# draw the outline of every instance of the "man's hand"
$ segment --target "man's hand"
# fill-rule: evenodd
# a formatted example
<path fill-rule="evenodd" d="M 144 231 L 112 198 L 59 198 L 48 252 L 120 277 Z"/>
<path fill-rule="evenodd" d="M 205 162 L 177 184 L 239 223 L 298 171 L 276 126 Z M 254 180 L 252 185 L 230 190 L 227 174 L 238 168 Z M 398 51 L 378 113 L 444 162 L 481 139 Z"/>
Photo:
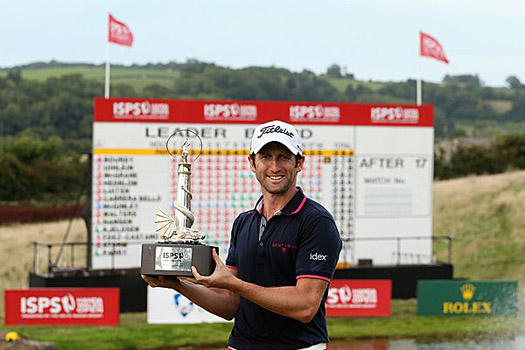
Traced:
<path fill-rule="evenodd" d="M 154 288 L 156 287 L 171 288 L 177 290 L 178 290 L 181 285 L 181 281 L 176 277 L 169 277 L 159 276 L 145 275 L 141 275 L 141 276 L 146 283 L 150 286 Z"/>
<path fill-rule="evenodd" d="M 216 264 L 215 270 L 212 275 L 208 276 L 204 276 L 200 275 L 196 268 L 192 265 L 192 272 L 195 278 L 189 278 L 181 277 L 181 279 L 185 280 L 202 285 L 206 287 L 212 287 L 225 289 L 229 289 L 236 282 L 236 278 L 230 270 L 230 269 L 225 266 L 214 249 L 212 251 L 212 256 Z"/>
<path fill-rule="evenodd" d="M 152 287 L 161 287 L 174 289 L 196 304 L 202 307 L 208 311 L 225 319 L 230 320 L 234 318 L 240 303 L 239 295 L 225 289 L 221 289 L 221 286 L 225 286 L 232 282 L 238 281 L 234 275 L 222 262 L 214 250 L 212 250 L 213 258 L 217 264 L 214 272 L 210 277 L 201 276 L 193 266 L 192 271 L 196 278 L 184 277 L 142 275 L 142 278 Z M 208 288 L 210 287 L 219 287 L 217 288 Z"/>

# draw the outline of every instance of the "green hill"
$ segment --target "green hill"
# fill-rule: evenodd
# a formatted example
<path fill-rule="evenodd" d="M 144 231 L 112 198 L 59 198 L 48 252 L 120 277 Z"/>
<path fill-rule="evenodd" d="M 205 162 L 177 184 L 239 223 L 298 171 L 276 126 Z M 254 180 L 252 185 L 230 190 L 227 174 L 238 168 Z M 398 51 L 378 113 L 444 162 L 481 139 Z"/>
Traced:
<path fill-rule="evenodd" d="M 525 222 L 525 171 L 517 171 L 487 176 L 474 176 L 444 181 L 434 182 L 434 235 L 454 235 L 452 260 L 455 270 L 455 276 L 460 278 L 497 280 L 506 279 L 521 281 L 521 289 L 525 281 L 525 236 L 524 232 Z M 446 261 L 446 244 L 434 244 L 434 251 L 439 260 Z"/>
<path fill-rule="evenodd" d="M 397 82 L 359 81 L 352 74 L 342 73 L 339 66 L 331 65 L 324 75 L 308 71 L 294 72 L 287 69 L 274 67 L 250 67 L 235 69 L 189 59 L 186 63 L 173 62 L 126 66 L 116 64 L 111 67 L 111 95 L 125 97 L 214 99 L 271 100 L 358 102 L 401 104 L 415 104 L 415 80 Z M 73 98 L 87 106 L 92 104 L 92 98 L 103 94 L 105 69 L 104 65 L 64 63 L 53 61 L 34 63 L 22 66 L 0 69 L 0 123 L 4 124 L 3 131 L 4 135 L 18 135 L 30 126 L 46 138 L 54 133 L 64 138 L 72 137 L 83 138 L 90 133 L 87 116 L 92 111 L 84 110 L 83 120 L 77 119 L 69 130 L 80 130 L 76 133 L 55 132 L 61 127 L 54 121 L 56 112 L 43 109 L 39 104 L 45 105 L 54 98 L 61 101 L 52 105 L 62 113 Z M 435 119 L 435 136 L 439 139 L 461 136 L 478 137 L 491 137 L 501 134 L 525 130 L 525 85 L 514 77 L 512 88 L 496 88 L 485 86 L 477 75 L 446 75 L 441 83 L 423 82 L 423 103 L 434 105 Z M 44 118 L 50 119 L 50 123 L 42 125 Z M 23 120 L 17 116 L 24 116 Z"/>
<path fill-rule="evenodd" d="M 137 91 L 142 91 L 145 86 L 153 84 L 157 84 L 169 88 L 173 87 L 175 79 L 180 75 L 180 72 L 169 68 L 159 69 L 128 67 L 117 66 L 110 69 L 111 84 L 127 84 L 133 86 Z M 85 65 L 80 64 L 78 65 L 69 65 L 61 67 L 48 67 L 32 69 L 22 69 L 23 78 L 43 82 L 50 78 L 58 78 L 66 75 L 75 74 L 80 74 L 86 79 L 104 83 L 105 77 L 105 66 Z M 6 70 L 0 71 L 0 76 L 6 76 L 9 72 Z"/>

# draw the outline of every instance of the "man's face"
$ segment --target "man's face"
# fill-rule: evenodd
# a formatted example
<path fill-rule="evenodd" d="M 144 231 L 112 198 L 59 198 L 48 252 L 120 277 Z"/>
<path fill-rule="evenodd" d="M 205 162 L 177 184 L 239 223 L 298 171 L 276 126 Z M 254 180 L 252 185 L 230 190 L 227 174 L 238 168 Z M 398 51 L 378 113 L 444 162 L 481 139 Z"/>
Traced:
<path fill-rule="evenodd" d="M 285 194 L 289 191 L 294 191 L 296 185 L 297 173 L 301 171 L 304 163 L 304 158 L 296 163 L 296 157 L 283 144 L 276 142 L 271 142 L 260 150 L 255 157 L 255 163 L 250 159 L 251 168 L 262 187 L 263 193 L 278 194 Z"/>

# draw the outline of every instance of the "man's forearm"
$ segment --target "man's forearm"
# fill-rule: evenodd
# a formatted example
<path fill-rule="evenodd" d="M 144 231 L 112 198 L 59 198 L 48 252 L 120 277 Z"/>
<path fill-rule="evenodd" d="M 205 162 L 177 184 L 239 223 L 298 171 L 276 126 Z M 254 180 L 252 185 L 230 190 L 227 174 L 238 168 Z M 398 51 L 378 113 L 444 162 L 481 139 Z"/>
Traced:
<path fill-rule="evenodd" d="M 186 281 L 182 280 L 177 288 L 174 288 L 183 295 L 196 304 L 208 311 L 220 317 L 230 320 L 234 318 L 239 305 L 239 296 L 227 290 L 216 288 L 209 288 Z"/>
<path fill-rule="evenodd" d="M 315 315 L 319 307 L 322 296 L 326 287 L 326 282 L 322 280 L 299 280 L 297 286 L 271 287 L 263 287 L 237 279 L 233 284 L 229 290 L 262 307 L 280 315 L 295 319 L 304 323 L 308 323 Z"/>

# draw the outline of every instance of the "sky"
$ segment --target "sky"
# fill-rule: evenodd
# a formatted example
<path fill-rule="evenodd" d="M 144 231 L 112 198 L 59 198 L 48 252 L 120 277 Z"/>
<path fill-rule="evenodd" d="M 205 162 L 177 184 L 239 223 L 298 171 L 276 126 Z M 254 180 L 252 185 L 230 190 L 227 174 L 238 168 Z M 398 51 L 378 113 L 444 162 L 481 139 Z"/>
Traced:
<path fill-rule="evenodd" d="M 525 19 L 525 2 L 517 0 L 442 0 L 436 1 L 414 0 L 210 0 L 148 0 L 26 0 L 12 1 L 0 0 L 3 4 L 0 14 L 0 67 L 4 68 L 40 61 L 103 63 L 108 56 L 112 63 L 125 64 L 174 61 L 183 62 L 190 58 L 233 68 L 252 66 L 277 66 L 299 73 L 305 69 L 320 74 L 335 62 L 360 80 L 387 81 L 403 81 L 421 76 L 424 81 L 440 82 L 445 75 L 477 74 L 486 86 L 507 86 L 505 79 L 513 74 L 525 83 Z M 107 22 L 110 11 L 116 19 L 127 24 L 133 33 L 135 42 L 132 48 L 107 43 Z M 440 42 L 450 63 L 446 64 L 430 58 L 418 58 L 419 30 L 431 35 Z"/>

